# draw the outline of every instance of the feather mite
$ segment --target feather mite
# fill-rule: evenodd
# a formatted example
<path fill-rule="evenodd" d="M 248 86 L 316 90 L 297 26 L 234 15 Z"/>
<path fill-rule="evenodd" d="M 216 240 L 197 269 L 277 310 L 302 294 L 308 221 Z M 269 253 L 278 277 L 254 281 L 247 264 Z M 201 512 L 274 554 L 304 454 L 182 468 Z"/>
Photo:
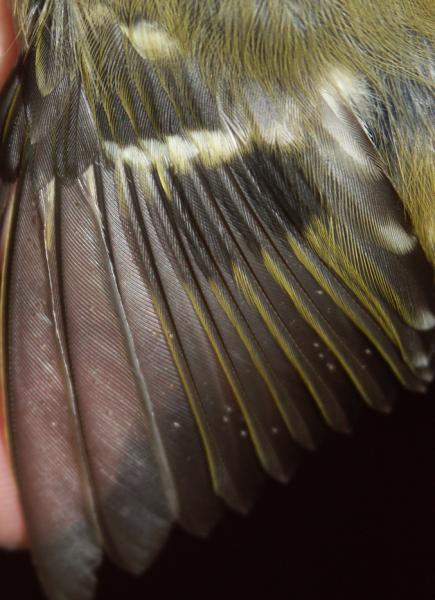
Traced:
<path fill-rule="evenodd" d="M 93 3 L 83 0 L 27 0 L 13 3 L 23 54 L 0 99 L 0 192 L 6 249 L 2 273 L 2 362 L 10 444 L 36 568 L 49 599 L 90 600 L 103 550 L 128 572 L 141 572 L 160 550 L 174 522 L 202 536 L 216 524 L 223 503 L 242 512 L 249 508 L 266 473 L 284 482 L 291 476 L 303 448 L 316 448 L 327 427 L 348 433 L 363 401 L 378 410 L 389 411 L 396 379 L 410 389 L 425 391 L 434 374 L 434 306 L 435 222 L 432 147 L 433 6 L 429 1 L 393 1 L 325 0 L 322 4 L 301 0 L 110 0 Z"/>

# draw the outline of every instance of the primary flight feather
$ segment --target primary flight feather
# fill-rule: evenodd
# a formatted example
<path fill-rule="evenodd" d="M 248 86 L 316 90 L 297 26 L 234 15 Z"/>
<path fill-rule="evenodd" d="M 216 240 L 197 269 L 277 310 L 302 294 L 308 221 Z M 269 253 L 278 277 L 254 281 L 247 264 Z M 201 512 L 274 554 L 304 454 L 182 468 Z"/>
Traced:
<path fill-rule="evenodd" d="M 316 448 L 327 428 L 348 433 L 363 401 L 377 410 L 389 411 L 397 382 L 412 390 L 425 391 L 434 374 L 435 333 L 434 290 L 435 241 L 433 86 L 434 10 L 430 1 L 188 0 L 17 0 L 13 5 L 23 53 L 0 99 L 0 190 L 4 253 L 2 273 L 2 362 L 9 442 L 35 564 L 50 599 L 81 600 L 91 599 L 103 550 L 126 571 L 141 572 L 161 548 L 174 522 L 202 536 L 218 521 L 222 503 L 242 512 L 250 507 L 266 473 L 283 482 L 291 476 L 302 450 Z"/>

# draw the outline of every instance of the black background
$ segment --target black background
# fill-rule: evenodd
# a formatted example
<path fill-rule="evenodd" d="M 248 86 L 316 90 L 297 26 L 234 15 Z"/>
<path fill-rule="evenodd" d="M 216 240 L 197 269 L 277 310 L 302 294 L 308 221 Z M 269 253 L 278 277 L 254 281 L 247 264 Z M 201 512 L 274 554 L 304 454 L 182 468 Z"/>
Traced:
<path fill-rule="evenodd" d="M 324 598 L 338 600 L 435 600 L 435 395 L 433 387 L 428 397 L 408 395 L 400 399 L 391 417 L 382 417 L 367 411 L 362 417 L 352 438 L 331 436 L 318 452 L 308 457 L 289 486 L 268 484 L 248 518 L 227 514 L 210 539 L 201 542 L 177 530 L 157 562 L 142 578 L 134 579 L 105 564 L 97 600 L 123 599 L 128 600 L 182 597 L 191 600 L 259 597 L 267 599 L 317 600 Z M 0 553 L 0 598 L 43 600 L 27 553 Z"/>

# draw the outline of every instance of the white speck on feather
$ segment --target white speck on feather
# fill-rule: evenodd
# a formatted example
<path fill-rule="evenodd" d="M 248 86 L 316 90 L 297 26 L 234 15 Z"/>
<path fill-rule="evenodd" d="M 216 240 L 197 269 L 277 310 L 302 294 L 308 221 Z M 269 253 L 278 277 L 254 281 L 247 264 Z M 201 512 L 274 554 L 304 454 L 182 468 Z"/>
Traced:
<path fill-rule="evenodd" d="M 122 29 L 124 33 L 128 38 L 138 53 L 145 59 L 152 60 L 167 59 L 176 54 L 179 50 L 177 42 L 164 30 L 159 27 L 155 24 L 143 20 L 129 27 L 123 26 Z"/>
<path fill-rule="evenodd" d="M 417 240 L 415 236 L 408 234 L 404 228 L 399 223 L 389 223 L 380 226 L 379 228 L 381 240 L 385 248 L 398 255 L 408 254 L 414 250 L 417 244 Z"/>

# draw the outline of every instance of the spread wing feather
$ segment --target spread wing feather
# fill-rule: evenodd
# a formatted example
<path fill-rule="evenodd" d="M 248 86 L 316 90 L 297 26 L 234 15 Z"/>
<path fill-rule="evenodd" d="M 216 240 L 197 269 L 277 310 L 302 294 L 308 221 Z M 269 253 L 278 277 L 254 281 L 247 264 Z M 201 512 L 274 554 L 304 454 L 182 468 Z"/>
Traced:
<path fill-rule="evenodd" d="M 392 407 L 395 375 L 409 389 L 423 390 L 433 374 L 433 271 L 406 216 L 395 180 L 388 174 L 372 121 L 330 81 L 298 101 L 253 76 L 234 86 L 229 75 L 210 85 L 194 56 L 183 58 L 168 34 L 143 24 L 114 26 L 109 13 L 102 19 L 104 35 L 92 37 L 80 73 L 66 76 L 46 23 L 13 75 L 1 101 L 1 197 L 6 248 L 2 286 L 4 380 L 11 448 L 36 565 L 49 597 L 76 600 L 91 598 L 102 549 L 127 570 L 139 573 L 160 549 L 174 521 L 202 536 L 216 524 L 222 502 L 242 512 L 251 506 L 265 473 L 285 482 L 296 467 L 302 448 L 316 448 L 327 428 L 349 433 L 363 401 L 383 412 Z M 142 26 L 153 43 L 137 35 Z"/>

